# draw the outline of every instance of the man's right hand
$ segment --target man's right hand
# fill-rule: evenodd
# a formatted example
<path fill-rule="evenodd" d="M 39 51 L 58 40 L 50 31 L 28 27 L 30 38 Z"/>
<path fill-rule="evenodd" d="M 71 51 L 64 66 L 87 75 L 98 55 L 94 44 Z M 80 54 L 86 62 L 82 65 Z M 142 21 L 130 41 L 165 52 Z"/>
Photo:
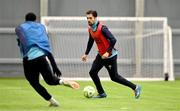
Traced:
<path fill-rule="evenodd" d="M 86 54 L 81 57 L 82 61 L 86 62 L 87 58 L 87 55 Z"/>

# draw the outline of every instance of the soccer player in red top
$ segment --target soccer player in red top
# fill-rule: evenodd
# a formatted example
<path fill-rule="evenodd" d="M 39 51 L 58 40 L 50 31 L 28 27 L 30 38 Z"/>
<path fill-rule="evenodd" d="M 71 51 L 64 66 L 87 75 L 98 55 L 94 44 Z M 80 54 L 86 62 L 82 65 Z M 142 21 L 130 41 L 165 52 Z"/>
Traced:
<path fill-rule="evenodd" d="M 97 12 L 93 10 L 90 10 L 86 12 L 87 21 L 89 26 L 88 31 L 89 29 L 89 38 L 85 54 L 82 57 L 82 61 L 86 61 L 87 60 L 87 56 L 89 53 L 93 45 L 94 41 L 95 41 L 96 44 L 98 49 L 98 53 L 92 65 L 91 69 L 89 73 L 95 85 L 98 92 L 98 95 L 94 97 L 97 98 L 106 98 L 107 96 L 101 84 L 101 82 L 99 78 L 98 73 L 104 65 L 106 69 L 107 69 L 111 79 L 113 81 L 131 88 L 135 93 L 135 97 L 137 100 L 140 96 L 141 92 L 141 87 L 138 85 L 136 85 L 129 81 L 124 78 L 118 74 L 117 69 L 117 51 L 114 47 L 116 40 L 114 36 L 112 34 L 108 29 L 107 27 L 97 20 Z"/>

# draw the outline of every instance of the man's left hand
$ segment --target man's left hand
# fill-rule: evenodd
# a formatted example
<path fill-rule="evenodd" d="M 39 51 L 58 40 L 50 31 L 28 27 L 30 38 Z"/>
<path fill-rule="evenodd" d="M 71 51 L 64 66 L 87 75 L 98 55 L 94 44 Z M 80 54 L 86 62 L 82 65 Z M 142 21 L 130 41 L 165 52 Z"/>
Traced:
<path fill-rule="evenodd" d="M 107 52 L 102 55 L 102 59 L 105 59 L 109 57 L 109 53 Z"/>

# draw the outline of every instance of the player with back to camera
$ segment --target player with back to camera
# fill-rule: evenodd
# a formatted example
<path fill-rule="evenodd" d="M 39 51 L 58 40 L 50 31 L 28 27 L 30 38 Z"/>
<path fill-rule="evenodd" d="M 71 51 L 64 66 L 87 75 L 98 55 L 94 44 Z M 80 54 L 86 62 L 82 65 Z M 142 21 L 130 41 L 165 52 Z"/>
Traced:
<path fill-rule="evenodd" d="M 98 95 L 94 97 L 97 98 L 106 98 L 107 95 L 106 94 L 101 84 L 100 77 L 99 79 L 98 73 L 104 65 L 108 72 L 110 77 L 112 81 L 113 81 L 126 86 L 130 88 L 134 91 L 135 95 L 136 100 L 137 99 L 140 97 L 141 91 L 141 87 L 138 85 L 136 85 L 129 81 L 124 78 L 118 74 L 117 69 L 117 51 L 114 47 L 116 40 L 112 33 L 108 30 L 107 26 L 103 25 L 100 21 L 97 20 L 97 12 L 93 10 L 90 10 L 86 12 L 87 21 L 89 26 L 88 31 L 89 29 L 89 38 L 87 46 L 85 53 L 82 57 L 82 61 L 86 61 L 87 60 L 87 56 L 89 53 L 93 45 L 94 41 L 95 41 L 96 44 L 98 49 L 98 53 L 93 63 L 89 73 L 95 85 L 98 92 Z"/>
<path fill-rule="evenodd" d="M 42 24 L 35 22 L 36 20 L 36 15 L 31 12 L 26 14 L 25 18 L 25 22 L 16 27 L 15 31 L 17 36 L 18 45 L 20 49 L 21 54 L 23 58 L 23 63 L 24 73 L 26 78 L 29 82 L 30 84 L 37 92 L 40 95 L 46 100 L 50 102 L 49 106 L 53 106 L 55 107 L 59 106 L 59 104 L 48 92 L 40 83 L 39 81 L 39 77 L 40 73 L 45 81 L 48 85 L 63 85 L 68 86 L 74 89 L 75 89 L 79 88 L 79 84 L 74 81 L 71 81 L 60 79 L 61 73 L 57 66 L 51 51 L 47 33 L 45 28 Z M 51 65 L 48 63 L 49 60 L 51 64 Z M 51 66 L 52 66 L 52 69 L 51 71 Z"/>

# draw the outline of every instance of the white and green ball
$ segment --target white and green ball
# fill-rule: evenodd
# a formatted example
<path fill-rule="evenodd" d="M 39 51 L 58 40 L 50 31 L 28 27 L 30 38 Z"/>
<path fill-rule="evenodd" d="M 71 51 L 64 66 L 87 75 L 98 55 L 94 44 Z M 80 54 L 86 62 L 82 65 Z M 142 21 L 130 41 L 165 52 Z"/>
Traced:
<path fill-rule="evenodd" d="M 84 86 L 83 92 L 85 97 L 88 98 L 92 98 L 94 96 L 95 92 L 95 88 L 91 86 L 86 86 L 85 88 Z"/>

